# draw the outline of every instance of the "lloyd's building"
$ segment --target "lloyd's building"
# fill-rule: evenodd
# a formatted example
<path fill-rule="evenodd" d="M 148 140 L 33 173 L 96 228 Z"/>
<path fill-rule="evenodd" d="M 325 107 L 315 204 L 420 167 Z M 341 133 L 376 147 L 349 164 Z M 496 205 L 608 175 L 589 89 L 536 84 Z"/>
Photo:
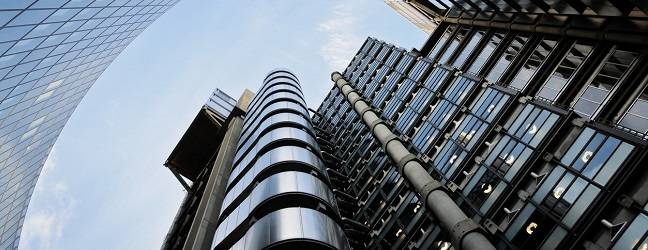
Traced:
<path fill-rule="evenodd" d="M 262 249 L 291 247 L 336 249 L 648 249 L 648 5 L 641 1 L 464 0 L 460 1 L 410 0 L 398 5 L 401 10 L 425 12 L 416 18 L 426 17 L 437 26 L 421 48 L 407 50 L 375 38 L 367 38 L 344 71 L 331 73 L 332 89 L 317 110 L 305 107 L 297 78 L 287 70 L 274 70 L 263 81 L 264 85 L 255 95 L 248 91 L 238 101 L 219 93 L 201 110 L 165 164 L 189 190 L 165 242 L 164 249 Z"/>

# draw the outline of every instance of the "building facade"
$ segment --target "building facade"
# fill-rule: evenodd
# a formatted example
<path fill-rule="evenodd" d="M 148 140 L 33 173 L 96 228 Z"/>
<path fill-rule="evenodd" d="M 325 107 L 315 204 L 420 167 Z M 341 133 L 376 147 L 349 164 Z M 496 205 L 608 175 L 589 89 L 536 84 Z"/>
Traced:
<path fill-rule="evenodd" d="M 0 249 L 17 248 L 21 230 L 28 204 L 42 167 L 57 137 L 75 108 L 88 90 L 115 57 L 140 33 L 153 21 L 175 4 L 177 0 L 13 0 L 0 2 Z"/>
<path fill-rule="evenodd" d="M 648 249 L 648 162 L 647 158 L 648 106 L 648 67 L 644 28 L 646 8 L 640 4 L 621 5 L 616 0 L 597 5 L 575 1 L 556 1 L 551 5 L 529 0 L 525 6 L 510 5 L 512 1 L 501 1 L 494 7 L 493 1 L 465 1 L 463 6 L 454 6 L 438 17 L 439 25 L 421 49 L 408 51 L 372 38 L 367 39 L 344 73 L 333 73 L 334 86 L 313 118 L 318 135 L 331 145 L 329 153 L 338 159 L 339 181 L 333 182 L 340 199 L 351 205 L 341 210 L 342 215 L 367 227 L 364 248 L 385 249 L 431 249 L 470 248 L 470 234 L 485 236 L 492 247 L 500 249 L 554 248 L 605 249 Z M 429 201 L 445 195 L 453 201 L 445 212 Z M 420 168 L 432 178 L 423 182 L 412 172 Z M 463 215 L 470 219 L 448 224 L 448 217 Z"/>
<path fill-rule="evenodd" d="M 304 100 L 300 84 L 296 76 L 288 70 L 278 69 L 270 72 L 265 78 L 262 86 L 256 94 L 248 92 L 238 100 L 232 112 L 223 118 L 223 122 L 207 129 L 199 129 L 214 121 L 200 122 L 198 116 L 194 121 L 172 153 L 165 165 L 171 169 L 181 182 L 186 178 L 192 181 L 190 186 L 185 184 L 188 192 L 162 248 L 167 249 L 300 249 L 304 248 L 325 249 L 351 249 L 343 226 L 346 222 L 341 216 L 325 158 L 321 149 Z M 206 146 L 196 140 L 212 136 L 208 141 L 219 145 Z M 202 161 L 182 161 L 183 154 Z M 192 176 L 191 172 L 200 173 Z"/>

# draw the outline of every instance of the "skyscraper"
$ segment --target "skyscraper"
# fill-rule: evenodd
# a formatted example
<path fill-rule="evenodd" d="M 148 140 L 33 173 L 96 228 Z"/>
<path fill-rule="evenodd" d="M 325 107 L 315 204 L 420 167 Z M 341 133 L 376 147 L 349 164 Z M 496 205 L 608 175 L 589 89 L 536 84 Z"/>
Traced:
<path fill-rule="evenodd" d="M 166 238 L 163 249 L 206 249 L 210 248 L 227 249 L 231 248 L 238 249 L 287 248 L 294 247 L 324 249 L 349 249 L 349 244 L 342 226 L 345 221 L 341 217 L 324 159 L 296 76 L 288 70 L 278 69 L 267 74 L 259 91 L 252 99 L 252 92 L 247 92 L 238 100 L 231 113 L 221 117 L 224 122 L 218 123 L 200 118 L 210 105 L 205 106 L 191 125 L 165 164 L 182 181 L 186 178 L 192 181 L 191 187 L 187 186 L 188 194 Z M 199 144 L 197 140 L 212 137 L 212 145 Z M 190 169 L 197 169 L 200 175 L 192 175 Z M 194 161 L 187 161 L 189 154 Z"/>
<path fill-rule="evenodd" d="M 531 1 L 516 4 L 511 1 L 467 1 L 437 15 L 439 25 L 422 48 L 408 51 L 372 38 L 368 38 L 345 72 L 332 74 L 335 85 L 313 119 L 318 135 L 336 146 L 330 153 L 344 162 L 338 170 L 345 180 L 335 187 L 341 198 L 358 205 L 351 208 L 350 219 L 366 225 L 369 238 L 362 244 L 369 248 L 469 248 L 469 234 L 482 235 L 496 248 L 648 249 L 648 189 L 647 110 L 648 76 L 646 44 L 646 6 L 629 2 Z M 450 222 L 450 217 L 471 218 Z"/>
<path fill-rule="evenodd" d="M 267 82 L 246 112 L 237 114 L 245 123 L 240 130 L 233 130 L 236 140 L 223 139 L 210 175 L 220 180 L 221 186 L 199 201 L 215 207 L 207 224 L 214 232 L 204 237 L 214 239 L 211 248 L 256 249 L 303 241 L 307 232 L 323 233 L 322 226 L 302 223 L 303 212 L 286 211 L 318 198 L 317 210 L 327 225 L 334 225 L 335 239 L 345 238 L 348 245 L 320 244 L 329 248 L 382 249 L 648 249 L 648 135 L 648 38 L 647 5 L 634 1 L 436 1 L 410 0 L 420 5 L 438 25 L 423 46 L 409 51 L 369 37 L 343 72 L 332 72 L 333 88 L 304 127 L 303 99 L 287 72 L 283 84 Z M 287 145 L 300 144 L 309 151 L 302 155 L 289 151 L 277 155 L 277 159 L 289 161 L 298 156 L 315 155 L 318 160 L 304 168 L 300 160 L 288 167 L 272 165 L 275 161 L 264 156 L 285 141 Z M 306 176 L 272 184 L 274 177 L 295 170 Z M 196 204 L 192 196 L 205 182 L 193 182 L 185 204 Z M 281 133 L 279 137 L 263 132 L 284 129 L 283 124 L 301 131 Z M 321 187 L 304 193 L 300 180 L 310 180 L 308 185 Z M 266 90 L 271 87 L 281 95 L 274 102 Z M 176 233 L 174 239 L 183 239 L 192 234 Z M 258 117 L 273 117 L 263 124 Z M 285 101 L 295 108 L 283 107 Z"/>
<path fill-rule="evenodd" d="M 175 4 L 178 0 L 12 0 L 0 2 L 0 231 L 0 249 L 17 248 L 21 230 L 28 204 L 42 167 L 57 137 L 75 108 L 88 90 L 115 57 L 140 33 L 157 18 Z"/>

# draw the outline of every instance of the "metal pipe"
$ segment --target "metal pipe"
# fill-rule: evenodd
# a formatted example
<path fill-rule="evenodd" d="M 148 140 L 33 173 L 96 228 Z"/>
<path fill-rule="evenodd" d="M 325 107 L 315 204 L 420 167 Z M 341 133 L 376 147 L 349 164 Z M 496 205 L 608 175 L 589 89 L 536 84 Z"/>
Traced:
<path fill-rule="evenodd" d="M 337 87 L 365 124 L 382 145 L 385 151 L 397 165 L 401 174 L 407 180 L 422 199 L 443 228 L 451 235 L 453 247 L 460 249 L 496 249 L 484 234 L 484 230 L 464 213 L 446 192 L 442 184 L 432 178 L 415 155 L 407 149 L 403 143 L 392 131 L 378 115 L 361 97 L 343 77 L 339 72 L 333 72 L 331 78 Z"/>

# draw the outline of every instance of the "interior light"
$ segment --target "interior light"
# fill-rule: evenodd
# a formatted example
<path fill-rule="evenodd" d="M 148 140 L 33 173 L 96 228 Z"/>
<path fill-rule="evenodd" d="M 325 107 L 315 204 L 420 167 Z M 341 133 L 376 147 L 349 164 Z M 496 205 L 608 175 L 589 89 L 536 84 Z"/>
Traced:
<path fill-rule="evenodd" d="M 565 190 L 565 188 L 561 187 L 556 187 L 554 190 L 553 195 L 556 199 L 560 199 L 560 198 L 564 192 Z"/>
<path fill-rule="evenodd" d="M 585 163 L 587 163 L 591 158 L 593 154 L 593 152 L 591 151 L 585 151 L 581 157 L 581 160 Z"/>
<path fill-rule="evenodd" d="M 482 189 L 484 194 L 488 194 L 491 193 L 493 189 L 491 185 L 486 183 L 483 183 L 481 186 Z"/>
<path fill-rule="evenodd" d="M 529 235 L 533 234 L 538 225 L 534 222 L 530 222 L 526 229 L 527 234 L 529 234 Z"/>

